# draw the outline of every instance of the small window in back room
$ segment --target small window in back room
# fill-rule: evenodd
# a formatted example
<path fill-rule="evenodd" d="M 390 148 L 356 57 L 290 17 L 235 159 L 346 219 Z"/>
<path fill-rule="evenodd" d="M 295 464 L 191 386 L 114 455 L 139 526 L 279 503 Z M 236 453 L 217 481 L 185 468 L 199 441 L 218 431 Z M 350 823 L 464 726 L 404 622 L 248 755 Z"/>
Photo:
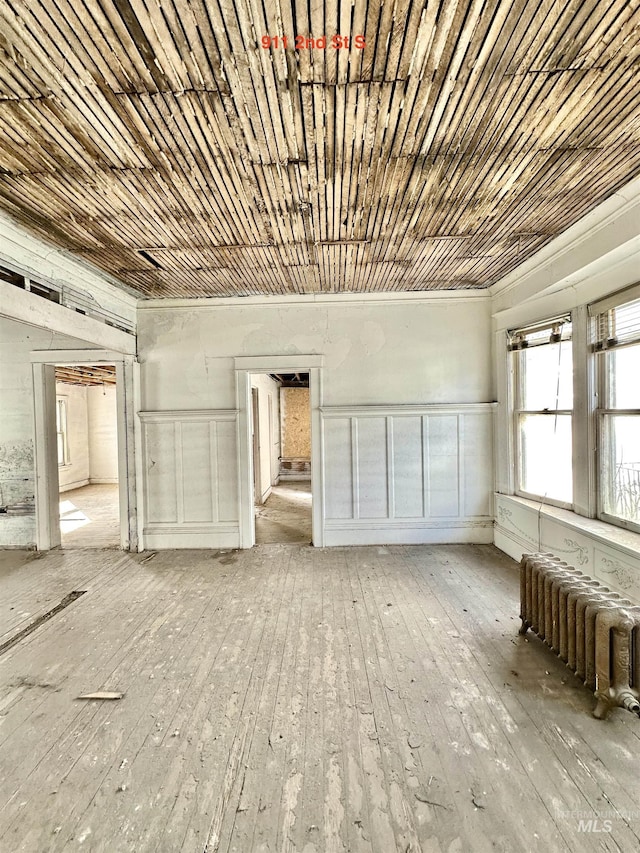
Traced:
<path fill-rule="evenodd" d="M 57 444 L 58 464 L 60 467 L 69 464 L 69 452 L 67 422 L 67 402 L 65 398 L 58 397 L 56 401 L 56 424 Z"/>
<path fill-rule="evenodd" d="M 514 398 L 515 470 L 516 492 L 524 496 L 570 507 L 573 499 L 572 450 L 573 385 L 573 367 L 570 317 L 566 316 L 543 322 L 534 326 L 515 330 L 509 333 L 509 348 L 512 354 L 515 389 Z"/>

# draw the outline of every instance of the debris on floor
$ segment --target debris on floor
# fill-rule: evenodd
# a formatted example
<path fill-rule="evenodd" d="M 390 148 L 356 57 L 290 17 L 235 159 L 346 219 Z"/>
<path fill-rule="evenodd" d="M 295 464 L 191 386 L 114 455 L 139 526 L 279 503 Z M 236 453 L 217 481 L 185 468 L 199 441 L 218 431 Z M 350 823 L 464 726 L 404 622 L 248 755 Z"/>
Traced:
<path fill-rule="evenodd" d="M 103 691 L 96 691 L 98 692 L 89 693 L 78 696 L 77 699 L 82 700 L 120 700 L 125 695 L 121 692 Z"/>

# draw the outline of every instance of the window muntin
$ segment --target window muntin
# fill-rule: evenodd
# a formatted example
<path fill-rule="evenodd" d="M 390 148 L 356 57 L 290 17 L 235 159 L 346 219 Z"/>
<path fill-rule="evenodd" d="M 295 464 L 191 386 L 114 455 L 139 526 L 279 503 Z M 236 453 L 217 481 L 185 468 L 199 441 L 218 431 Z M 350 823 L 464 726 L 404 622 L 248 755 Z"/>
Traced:
<path fill-rule="evenodd" d="M 515 380 L 516 493 L 570 507 L 573 497 L 572 444 L 573 374 L 570 317 L 562 317 L 529 329 L 521 329 L 510 333 L 510 348 L 513 352 Z"/>

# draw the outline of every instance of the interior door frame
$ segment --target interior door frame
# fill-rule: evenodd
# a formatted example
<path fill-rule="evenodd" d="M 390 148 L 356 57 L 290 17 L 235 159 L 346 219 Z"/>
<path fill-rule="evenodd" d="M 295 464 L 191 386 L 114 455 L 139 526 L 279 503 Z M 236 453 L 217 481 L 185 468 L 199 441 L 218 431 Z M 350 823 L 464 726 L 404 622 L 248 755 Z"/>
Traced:
<path fill-rule="evenodd" d="M 251 374 L 262 373 L 286 373 L 309 372 L 311 428 L 311 478 L 312 500 L 312 545 L 322 547 L 324 543 L 324 515 L 323 454 L 321 430 L 322 383 L 323 355 L 309 355 L 289 355 L 238 357 L 234 359 L 236 382 L 236 404 L 237 414 L 239 519 L 240 548 L 251 548 L 255 543 L 255 518 L 253 498 L 253 474 L 251 408 L 252 404 L 251 385 Z"/>
<path fill-rule="evenodd" d="M 253 481 L 253 495 L 254 505 L 261 504 L 262 493 L 260 478 L 260 461 L 261 457 L 260 438 L 259 397 L 259 390 L 252 387 L 251 392 L 252 401 L 251 413 L 252 449 Z"/>
<path fill-rule="evenodd" d="M 35 351 L 31 353 L 34 399 L 36 545 L 38 550 L 49 550 L 61 545 L 59 517 L 59 482 L 55 420 L 55 365 L 115 364 L 116 374 L 116 393 L 120 537 L 120 547 L 124 550 L 138 550 L 138 505 L 136 487 L 137 432 L 134 421 L 136 390 L 139 380 L 138 365 L 134 357 L 108 350 L 89 349 L 85 350 L 59 350 Z"/>

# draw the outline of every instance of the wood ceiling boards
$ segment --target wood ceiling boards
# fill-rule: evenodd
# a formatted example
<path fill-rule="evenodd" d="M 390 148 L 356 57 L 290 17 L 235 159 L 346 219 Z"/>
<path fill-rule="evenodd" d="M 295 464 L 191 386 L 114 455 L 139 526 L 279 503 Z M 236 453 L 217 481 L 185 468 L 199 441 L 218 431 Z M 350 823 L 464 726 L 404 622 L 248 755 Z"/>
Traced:
<path fill-rule="evenodd" d="M 0 0 L 0 207 L 34 231 L 97 265 L 146 298 L 486 288 L 640 172 L 640 0 L 446 0 L 442 2 L 257 0 Z"/>
<path fill-rule="evenodd" d="M 104 365 L 62 366 L 58 365 L 55 369 L 55 377 L 57 382 L 76 385 L 94 385 L 103 386 L 116 384 L 116 373 L 115 366 L 111 365 Z"/>

